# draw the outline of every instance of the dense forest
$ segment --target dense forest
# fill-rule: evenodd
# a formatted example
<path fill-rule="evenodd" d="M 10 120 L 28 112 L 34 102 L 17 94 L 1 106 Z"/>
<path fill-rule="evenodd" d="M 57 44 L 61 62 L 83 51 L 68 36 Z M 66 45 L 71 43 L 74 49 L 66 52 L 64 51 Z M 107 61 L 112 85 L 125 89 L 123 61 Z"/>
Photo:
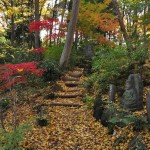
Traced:
<path fill-rule="evenodd" d="M 150 0 L 0 0 L 0 96 L 0 150 L 146 150 L 150 149 L 150 54 Z"/>

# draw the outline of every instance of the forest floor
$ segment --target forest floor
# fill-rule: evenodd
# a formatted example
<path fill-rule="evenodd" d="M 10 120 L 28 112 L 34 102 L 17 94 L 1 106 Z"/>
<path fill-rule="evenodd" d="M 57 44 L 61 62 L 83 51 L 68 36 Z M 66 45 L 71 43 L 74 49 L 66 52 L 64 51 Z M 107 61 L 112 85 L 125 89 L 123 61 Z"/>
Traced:
<path fill-rule="evenodd" d="M 129 142 L 134 135 L 141 135 L 145 144 L 147 145 L 148 149 L 150 149 L 150 135 L 147 130 L 140 132 L 133 132 L 130 125 L 124 128 L 120 128 L 116 127 L 114 134 L 109 134 L 108 128 L 103 126 L 100 122 L 96 122 L 93 116 L 93 110 L 88 108 L 88 106 L 83 102 L 84 96 L 85 98 L 84 89 L 80 85 L 84 79 L 83 74 L 83 70 L 78 68 L 73 71 L 67 73 L 65 77 L 56 83 L 62 86 L 62 91 L 57 92 L 58 98 L 54 99 L 45 99 L 41 96 L 35 99 L 35 103 L 43 104 L 44 114 L 49 120 L 48 126 L 43 127 L 37 126 L 35 119 L 37 116 L 37 112 L 33 111 L 32 104 L 25 104 L 17 107 L 17 118 L 21 124 L 22 123 L 29 122 L 32 127 L 30 131 L 25 133 L 25 139 L 23 143 L 24 150 L 118 150 L 125 150 L 128 146 Z M 10 109 L 6 114 L 5 122 L 8 124 L 11 124 L 12 113 Z M 115 139 L 122 137 L 122 141 L 119 145 L 114 145 Z M 146 109 L 144 106 L 144 109 L 140 111 L 134 113 L 138 115 L 142 115 L 146 113 Z M 147 92 L 148 88 L 145 88 L 145 93 Z M 63 106 L 63 104 L 67 104 L 69 106 Z M 60 106 L 56 105 L 60 103 Z"/>

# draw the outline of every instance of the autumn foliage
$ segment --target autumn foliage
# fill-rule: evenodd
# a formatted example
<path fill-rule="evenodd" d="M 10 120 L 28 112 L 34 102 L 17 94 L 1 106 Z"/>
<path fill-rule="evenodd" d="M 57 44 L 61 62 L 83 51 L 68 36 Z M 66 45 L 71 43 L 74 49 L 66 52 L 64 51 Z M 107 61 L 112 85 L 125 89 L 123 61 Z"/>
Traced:
<path fill-rule="evenodd" d="M 0 81 L 1 84 L 0 89 L 2 90 L 6 88 L 8 88 L 13 85 L 19 83 L 26 83 L 27 79 L 27 75 L 32 75 L 43 76 L 41 75 L 45 72 L 44 71 L 43 69 L 38 69 L 37 67 L 37 63 L 35 62 L 25 62 L 27 63 L 13 64 L 8 64 L 0 65 L 0 78 L 1 76 Z"/>
<path fill-rule="evenodd" d="M 29 30 L 30 32 L 34 32 L 37 31 L 37 32 L 42 30 L 45 29 L 46 30 L 53 29 L 53 28 L 56 22 L 57 23 L 60 21 L 56 18 L 48 18 L 50 19 L 39 21 L 34 21 L 30 22 L 29 26 Z"/>
<path fill-rule="evenodd" d="M 33 49 L 28 52 L 42 53 L 46 51 L 46 48 L 40 47 L 42 48 Z"/>
<path fill-rule="evenodd" d="M 47 18 L 46 20 L 38 21 L 33 21 L 29 23 L 29 31 L 32 32 L 40 32 L 41 30 L 45 30 L 47 33 L 46 38 L 46 42 L 50 41 L 51 42 L 53 40 L 60 39 L 60 38 L 65 36 L 66 24 L 65 22 L 60 22 L 58 18 Z"/>

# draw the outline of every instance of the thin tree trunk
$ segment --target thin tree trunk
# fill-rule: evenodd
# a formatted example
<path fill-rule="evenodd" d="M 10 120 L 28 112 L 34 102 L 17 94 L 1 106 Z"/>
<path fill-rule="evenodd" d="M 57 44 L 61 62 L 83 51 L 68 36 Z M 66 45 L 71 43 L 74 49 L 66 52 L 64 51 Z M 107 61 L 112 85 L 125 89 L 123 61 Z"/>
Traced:
<path fill-rule="evenodd" d="M 113 5 L 116 14 L 118 17 L 118 19 L 121 31 L 122 31 L 123 36 L 126 43 L 129 54 L 129 57 L 132 50 L 132 45 L 129 43 L 131 42 L 127 33 L 127 31 L 125 27 L 125 25 L 123 21 L 123 17 L 120 11 L 118 2 L 116 1 L 118 0 L 112 0 L 114 7 Z"/>
<path fill-rule="evenodd" d="M 67 66 L 71 51 L 73 43 L 74 33 L 77 22 L 78 12 L 79 12 L 80 0 L 74 0 L 73 2 L 72 13 L 71 20 L 70 20 L 67 34 L 66 41 L 62 54 L 60 60 L 59 64 L 61 67 L 65 67 Z"/>
<path fill-rule="evenodd" d="M 35 21 L 39 21 L 40 20 L 39 7 L 39 0 L 35 0 Z M 39 48 L 40 46 L 40 41 L 39 32 L 35 32 L 35 48 Z"/>
<path fill-rule="evenodd" d="M 65 2 L 65 5 L 62 11 L 61 15 L 61 19 L 60 23 L 62 24 L 64 19 L 65 11 L 67 3 L 67 0 L 65 0 L 64 4 Z M 57 41 L 57 45 L 61 44 L 61 37 L 58 37 Z M 60 35 L 61 31 L 60 33 L 61 28 L 61 24 L 59 27 L 59 31 L 58 35 Z"/>
<path fill-rule="evenodd" d="M 13 46 L 14 45 L 15 35 L 15 29 L 14 18 L 14 14 L 12 14 L 11 17 L 11 45 Z M 11 7 L 13 8 L 14 5 L 13 0 L 11 0 Z"/>

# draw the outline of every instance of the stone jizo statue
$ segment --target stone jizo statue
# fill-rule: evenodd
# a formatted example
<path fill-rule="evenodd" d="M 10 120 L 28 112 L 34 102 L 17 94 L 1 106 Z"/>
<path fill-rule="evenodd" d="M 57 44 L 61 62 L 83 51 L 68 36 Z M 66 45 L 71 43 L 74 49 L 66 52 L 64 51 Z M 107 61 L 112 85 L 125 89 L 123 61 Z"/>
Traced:
<path fill-rule="evenodd" d="M 122 98 L 121 106 L 125 109 L 132 111 L 137 110 L 137 106 L 138 108 L 137 103 L 137 92 L 135 88 L 133 86 L 131 81 L 129 80 L 127 80 L 126 83 L 125 87 L 125 91 Z"/>
<path fill-rule="evenodd" d="M 131 111 L 140 110 L 143 108 L 143 82 L 141 78 L 140 74 L 131 74 L 130 76 L 129 74 L 128 80 L 126 82 L 126 87 L 125 91 L 123 95 L 121 104 L 123 108 Z"/>

